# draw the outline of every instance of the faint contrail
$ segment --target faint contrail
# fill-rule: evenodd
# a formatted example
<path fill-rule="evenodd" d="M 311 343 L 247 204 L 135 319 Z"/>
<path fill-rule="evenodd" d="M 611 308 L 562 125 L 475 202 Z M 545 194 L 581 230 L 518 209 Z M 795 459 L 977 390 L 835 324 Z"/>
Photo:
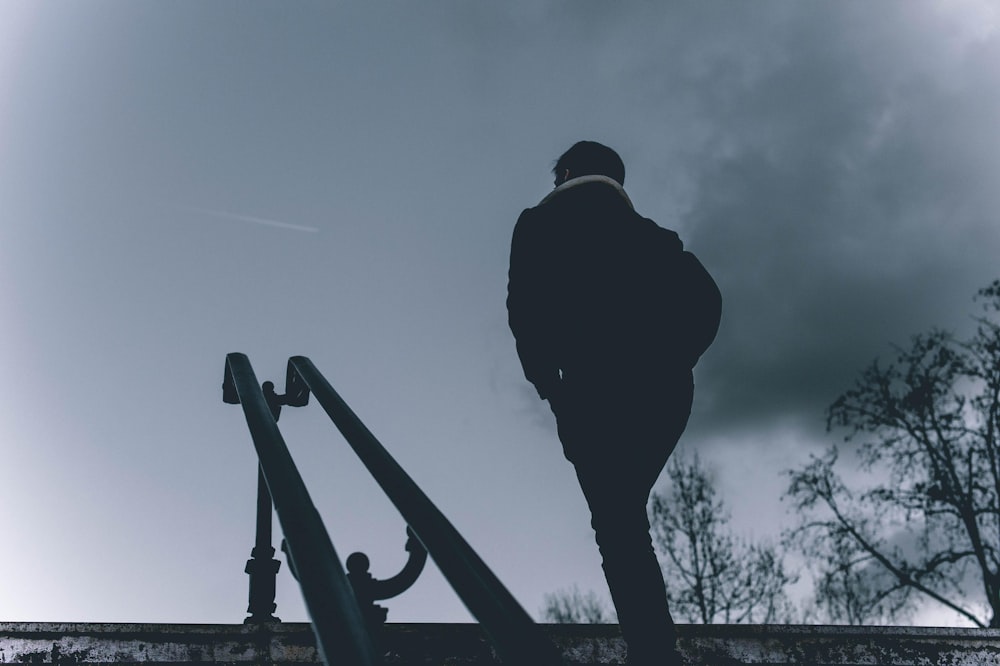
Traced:
<path fill-rule="evenodd" d="M 185 209 L 217 217 L 225 218 L 279 228 L 312 233 L 316 233 L 320 231 L 318 228 L 294 224 L 262 218 L 233 213 L 225 211 L 215 210 L 196 207 L 184 207 Z"/>

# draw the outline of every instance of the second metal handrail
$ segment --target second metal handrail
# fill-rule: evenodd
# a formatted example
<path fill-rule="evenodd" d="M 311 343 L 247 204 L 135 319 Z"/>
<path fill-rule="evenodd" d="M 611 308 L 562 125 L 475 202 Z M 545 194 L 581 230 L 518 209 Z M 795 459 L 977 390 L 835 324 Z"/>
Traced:
<path fill-rule="evenodd" d="M 311 391 L 355 452 L 433 558 L 442 573 L 487 634 L 502 660 L 507 663 L 552 666 L 562 663 L 558 651 L 500 581 L 447 519 L 392 457 L 337 393 L 307 357 L 297 356 L 288 360 L 286 395 L 305 396 Z"/>

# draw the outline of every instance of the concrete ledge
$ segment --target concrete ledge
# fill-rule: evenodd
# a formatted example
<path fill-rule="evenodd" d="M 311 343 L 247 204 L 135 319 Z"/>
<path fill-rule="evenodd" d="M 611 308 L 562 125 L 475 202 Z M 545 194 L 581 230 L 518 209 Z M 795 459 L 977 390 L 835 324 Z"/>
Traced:
<path fill-rule="evenodd" d="M 88 666 L 92 664 L 216 664 L 277 666 L 318 663 L 314 640 L 309 624 L 231 625 L 45 623 L 0 623 L 0 663 L 55 664 L 66 666 Z M 885 665 L 918 666 L 1000 666 L 1000 630 L 980 629 L 755 625 L 678 626 L 681 650 L 697 664 L 714 664 L 723 656 L 749 664 Z M 383 639 L 386 665 L 454 666 L 498 663 L 476 624 L 388 624 Z M 562 652 L 568 664 L 622 664 L 625 650 L 617 625 L 545 625 L 545 629 Z"/>

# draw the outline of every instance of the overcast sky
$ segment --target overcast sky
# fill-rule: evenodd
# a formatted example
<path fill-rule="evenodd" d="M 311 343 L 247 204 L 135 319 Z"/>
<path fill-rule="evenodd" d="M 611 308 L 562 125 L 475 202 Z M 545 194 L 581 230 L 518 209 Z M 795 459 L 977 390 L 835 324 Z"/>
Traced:
<path fill-rule="evenodd" d="M 256 460 L 240 408 L 221 402 L 225 353 L 247 352 L 260 379 L 283 385 L 287 357 L 306 354 L 535 616 L 546 592 L 567 587 L 605 589 L 586 506 L 555 435 L 553 417 L 521 375 L 504 309 L 510 233 L 519 213 L 548 193 L 553 160 L 576 140 L 593 138 L 619 150 L 627 165 L 626 188 L 639 211 L 676 231 L 716 277 L 725 297 L 721 335 L 697 369 L 695 411 L 680 448 L 712 464 L 738 531 L 772 539 L 792 521 L 780 503 L 784 470 L 837 440 L 824 432 L 824 410 L 869 361 L 928 326 L 966 327 L 974 291 L 1000 275 L 1000 10 L 990 1 L 604 3 L 557 1 L 498 3 L 35 2 L 7 0 L 0 5 L 0 498 L 0 619 L 32 621 L 241 622 L 248 588 L 243 566 L 253 544 Z M 404 562 L 404 525 L 316 404 L 282 413 L 282 430 L 341 556 L 363 549 L 377 578 L 395 574 Z M 468 614 L 431 564 L 413 589 L 386 604 L 394 621 L 469 621 Z M 278 615 L 287 621 L 307 619 L 294 580 L 279 573 Z"/>

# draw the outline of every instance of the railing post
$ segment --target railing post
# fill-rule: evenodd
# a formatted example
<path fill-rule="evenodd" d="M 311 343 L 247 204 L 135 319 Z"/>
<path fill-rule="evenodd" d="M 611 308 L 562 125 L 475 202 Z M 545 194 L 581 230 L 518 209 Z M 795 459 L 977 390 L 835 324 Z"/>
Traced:
<path fill-rule="evenodd" d="M 272 502 L 263 474 L 258 465 L 257 510 L 256 541 L 244 570 L 249 576 L 249 602 L 247 610 L 250 616 L 244 619 L 244 624 L 281 622 L 279 618 L 273 615 L 276 609 L 275 599 L 276 593 L 276 576 L 282 563 L 274 558 L 275 550 L 271 543 L 272 524 L 271 520 Z"/>
<path fill-rule="evenodd" d="M 404 547 L 409 556 L 402 570 L 392 577 L 383 580 L 374 578 L 369 571 L 370 559 L 362 552 L 351 553 L 346 560 L 347 576 L 359 604 L 373 633 L 380 631 L 387 618 L 388 610 L 374 601 L 389 599 L 401 594 L 414 584 L 424 568 L 428 553 L 411 528 L 407 527 L 407 540 Z"/>
<path fill-rule="evenodd" d="M 273 502 L 262 470 L 258 463 L 258 471 L 255 545 L 251 552 L 251 558 L 246 562 L 245 571 L 249 576 L 249 602 L 247 610 L 250 616 L 244 619 L 244 623 L 271 623 L 280 622 L 279 618 L 275 616 L 276 576 L 280 568 L 280 561 L 274 559 L 275 550 L 272 544 L 272 524 Z M 275 394 L 273 382 L 265 381 L 262 386 L 263 396 L 276 423 L 279 419 L 281 408 L 281 397 Z"/>

